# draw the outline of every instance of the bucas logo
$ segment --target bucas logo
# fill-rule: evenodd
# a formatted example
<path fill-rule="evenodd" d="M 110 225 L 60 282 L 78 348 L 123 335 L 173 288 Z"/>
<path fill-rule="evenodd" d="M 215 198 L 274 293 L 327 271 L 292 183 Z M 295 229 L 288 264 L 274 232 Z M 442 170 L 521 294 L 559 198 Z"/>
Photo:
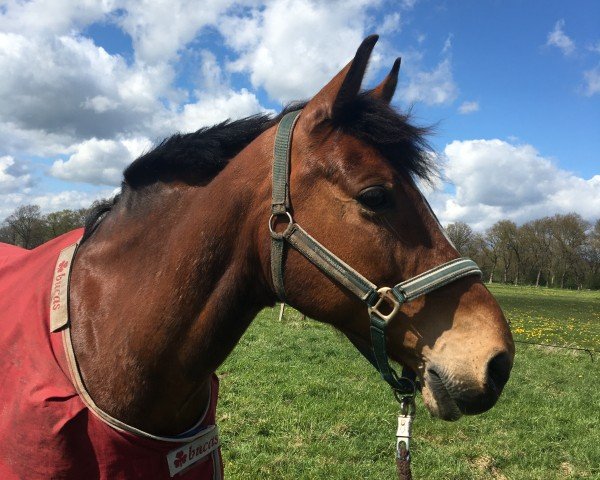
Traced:
<path fill-rule="evenodd" d="M 63 280 L 67 275 L 66 271 L 69 264 L 69 261 L 64 261 L 59 264 L 57 271 L 57 275 L 55 276 L 53 289 L 52 292 L 52 310 L 57 310 L 61 308 L 61 293 L 63 289 Z"/>

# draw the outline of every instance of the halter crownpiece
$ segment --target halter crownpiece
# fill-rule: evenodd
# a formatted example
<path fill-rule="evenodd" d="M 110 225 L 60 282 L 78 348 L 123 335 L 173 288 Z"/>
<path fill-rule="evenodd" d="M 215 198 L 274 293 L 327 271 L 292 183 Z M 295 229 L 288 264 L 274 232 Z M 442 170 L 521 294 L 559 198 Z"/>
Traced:
<path fill-rule="evenodd" d="M 454 259 L 391 287 L 378 287 L 351 267 L 330 251 L 294 222 L 290 211 L 289 182 L 290 155 L 293 130 L 302 110 L 298 110 L 285 114 L 278 125 L 274 147 L 272 206 L 269 227 L 271 238 L 271 271 L 274 288 L 280 300 L 285 301 L 284 277 L 284 248 L 286 243 L 296 250 L 323 272 L 327 276 L 347 289 L 367 305 L 370 321 L 371 349 L 366 348 L 350 338 L 352 342 L 381 375 L 392 388 L 397 396 L 414 395 L 415 387 L 411 379 L 399 376 L 390 365 L 386 349 L 386 327 L 399 311 L 401 305 L 457 280 L 470 275 L 481 275 L 481 271 L 475 262 L 467 258 Z M 283 232 L 275 231 L 275 219 L 284 217 L 287 223 Z M 383 312 L 383 305 L 387 305 L 388 313 Z"/>

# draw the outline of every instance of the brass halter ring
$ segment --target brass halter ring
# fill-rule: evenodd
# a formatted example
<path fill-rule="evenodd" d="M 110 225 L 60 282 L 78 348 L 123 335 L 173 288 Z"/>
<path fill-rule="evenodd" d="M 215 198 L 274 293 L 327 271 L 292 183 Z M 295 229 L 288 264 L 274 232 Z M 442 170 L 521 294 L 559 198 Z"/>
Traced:
<path fill-rule="evenodd" d="M 382 287 L 377 290 L 379 297 L 374 305 L 368 308 L 369 314 L 375 314 L 387 323 L 396 315 L 400 308 L 401 304 L 392 292 L 392 288 L 388 287 Z M 383 305 L 385 304 L 392 308 L 391 312 L 385 314 L 378 308 Z"/>

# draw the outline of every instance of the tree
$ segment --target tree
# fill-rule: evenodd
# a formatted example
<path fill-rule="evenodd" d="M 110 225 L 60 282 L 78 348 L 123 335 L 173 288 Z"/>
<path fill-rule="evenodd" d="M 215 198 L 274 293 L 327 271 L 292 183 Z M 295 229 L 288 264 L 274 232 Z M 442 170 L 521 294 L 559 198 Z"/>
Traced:
<path fill-rule="evenodd" d="M 579 288 L 582 286 L 581 253 L 584 244 L 586 240 L 586 231 L 589 227 L 589 223 L 582 219 L 580 215 L 573 213 L 563 215 L 555 215 L 552 219 L 552 231 L 558 263 L 561 273 L 561 282 L 560 287 L 564 288 L 567 273 L 571 272 L 575 278 Z"/>
<path fill-rule="evenodd" d="M 585 241 L 581 251 L 583 260 L 587 266 L 588 276 L 586 283 L 589 288 L 600 288 L 600 219 L 597 219 L 593 228 L 587 232 Z"/>
<path fill-rule="evenodd" d="M 11 244 L 15 245 L 17 241 L 17 237 L 14 230 L 4 222 L 0 227 L 0 242 L 5 243 Z"/>
<path fill-rule="evenodd" d="M 507 220 L 500 220 L 487 230 L 486 234 L 488 246 L 493 249 L 496 260 L 501 260 L 503 269 L 503 282 L 508 283 L 509 272 L 515 258 L 515 249 L 517 249 L 517 228 L 514 222 Z M 517 264 L 517 269 L 520 267 Z M 518 273 L 517 278 L 518 281 Z"/>
<path fill-rule="evenodd" d="M 493 283 L 494 274 L 500 257 L 500 253 L 502 246 L 501 237 L 500 237 L 498 228 L 494 225 L 487 230 L 485 234 L 486 253 L 491 263 L 491 268 L 488 283 Z"/>
<path fill-rule="evenodd" d="M 49 213 L 44 217 L 46 229 L 47 230 L 46 235 L 47 239 L 53 238 L 80 227 L 84 224 L 86 209 L 74 210 L 65 209 L 60 211 Z"/>
<path fill-rule="evenodd" d="M 25 205 L 17 208 L 10 216 L 6 218 L 5 222 L 9 229 L 11 229 L 15 240 L 15 244 L 29 249 L 41 244 L 44 240 L 44 224 L 41 213 L 40 207 L 36 205 Z"/>
<path fill-rule="evenodd" d="M 525 261 L 533 271 L 535 276 L 535 286 L 539 287 L 542 273 L 546 268 L 549 269 L 551 264 L 551 252 L 552 238 L 551 220 L 548 216 L 528 222 L 521 227 L 521 239 Z M 547 279 L 547 285 L 550 280 L 550 273 Z"/>
<path fill-rule="evenodd" d="M 480 233 L 474 233 L 472 238 L 470 251 L 468 256 L 474 260 L 479 265 L 482 270 L 483 278 L 489 278 L 490 274 L 494 267 L 493 263 L 493 259 L 487 243 L 484 234 Z"/>
<path fill-rule="evenodd" d="M 523 236 L 523 232 L 522 228 L 518 227 L 513 223 L 514 229 L 510 230 L 508 238 L 508 245 L 514 254 L 515 261 L 515 269 L 514 284 L 517 285 L 519 284 L 520 274 L 522 270 L 523 265 L 524 245 Z"/>
<path fill-rule="evenodd" d="M 470 256 L 473 249 L 474 232 L 468 224 L 459 221 L 448 225 L 445 230 L 448 236 L 458 251 L 463 256 Z"/>

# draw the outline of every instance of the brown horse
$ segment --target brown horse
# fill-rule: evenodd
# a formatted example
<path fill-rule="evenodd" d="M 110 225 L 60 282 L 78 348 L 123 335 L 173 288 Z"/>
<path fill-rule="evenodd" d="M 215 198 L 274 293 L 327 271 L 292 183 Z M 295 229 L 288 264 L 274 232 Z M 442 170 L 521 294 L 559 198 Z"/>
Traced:
<path fill-rule="evenodd" d="M 211 376 L 229 355 L 258 311 L 278 301 L 271 270 L 271 225 L 281 232 L 287 225 L 281 214 L 270 225 L 273 147 L 280 117 L 257 116 L 170 138 L 127 168 L 121 196 L 87 227 L 85 236 L 74 258 L 70 287 L 70 320 L 73 349 L 85 388 L 99 409 L 132 427 L 161 436 L 177 435 L 194 425 L 210 399 Z M 365 39 L 353 60 L 307 103 L 290 107 L 286 111 L 302 108 L 293 132 L 290 157 L 289 197 L 295 221 L 347 264 L 377 285 L 393 285 L 459 257 L 415 184 L 414 178 L 426 179 L 433 169 L 422 130 L 409 124 L 408 117 L 397 113 L 388 105 L 396 87 L 399 61 L 377 89 L 359 94 L 360 86 L 376 36 Z M 420 380 L 425 404 L 432 414 L 447 420 L 486 411 L 494 405 L 508 379 L 515 347 L 500 307 L 476 275 L 461 278 L 403 305 L 387 327 L 386 350 L 391 358 L 415 371 Z M 286 302 L 313 319 L 330 324 L 358 342 L 370 346 L 369 317 L 365 306 L 340 283 L 324 274 L 295 249 L 287 248 L 283 270 Z"/>

